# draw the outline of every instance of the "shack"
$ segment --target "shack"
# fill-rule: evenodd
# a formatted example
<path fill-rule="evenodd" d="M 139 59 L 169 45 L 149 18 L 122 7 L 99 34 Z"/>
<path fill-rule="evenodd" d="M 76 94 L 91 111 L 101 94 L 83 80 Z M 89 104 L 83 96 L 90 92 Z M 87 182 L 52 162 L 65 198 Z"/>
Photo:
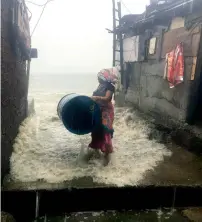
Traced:
<path fill-rule="evenodd" d="M 31 15 L 29 15 L 24 0 L 2 0 L 1 3 L 1 59 L 1 107 L 1 155 L 2 170 L 1 179 L 8 173 L 10 164 L 9 160 L 12 152 L 12 146 L 15 138 L 18 132 L 19 125 L 27 117 L 27 108 L 28 104 L 27 100 L 29 77 L 29 70 L 31 58 L 37 58 L 37 53 L 36 49 L 31 49 L 31 39 L 29 25 L 29 20 Z"/>
<path fill-rule="evenodd" d="M 122 17 L 120 21 L 120 25 L 116 28 L 115 33 L 120 36 L 120 32 L 123 36 L 122 47 L 123 60 L 122 83 L 125 102 L 129 103 L 146 113 L 152 114 L 166 124 L 169 122 L 178 122 L 201 125 L 202 119 L 202 69 L 201 65 L 202 59 L 202 40 L 201 42 L 202 7 L 201 0 L 169 0 L 165 1 L 151 1 L 149 6 L 147 6 L 145 12 L 139 15 L 130 14 Z M 169 86 L 169 80 L 166 75 L 166 71 L 167 57 L 168 53 L 175 49 L 178 44 L 182 45 L 183 50 L 182 54 L 183 58 L 183 62 L 182 66 L 184 70 L 180 82 L 172 87 Z"/>

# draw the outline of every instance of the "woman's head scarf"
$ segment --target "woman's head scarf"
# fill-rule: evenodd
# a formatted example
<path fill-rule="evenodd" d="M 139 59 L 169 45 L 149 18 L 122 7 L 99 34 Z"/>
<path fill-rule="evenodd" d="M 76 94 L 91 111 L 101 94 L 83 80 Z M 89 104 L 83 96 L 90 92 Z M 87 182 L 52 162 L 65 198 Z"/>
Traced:
<path fill-rule="evenodd" d="M 112 67 L 114 68 L 105 69 L 101 70 L 97 75 L 99 80 L 110 83 L 115 84 L 118 80 L 118 71 L 116 67 Z"/>

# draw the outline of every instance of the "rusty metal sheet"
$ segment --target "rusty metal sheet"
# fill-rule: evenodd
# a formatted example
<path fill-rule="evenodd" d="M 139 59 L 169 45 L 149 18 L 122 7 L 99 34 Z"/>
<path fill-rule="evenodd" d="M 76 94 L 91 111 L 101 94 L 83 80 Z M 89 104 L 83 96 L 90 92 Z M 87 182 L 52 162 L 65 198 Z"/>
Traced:
<path fill-rule="evenodd" d="M 192 35 L 192 46 L 191 44 L 192 48 L 192 52 L 193 56 L 197 56 L 198 50 L 199 50 L 200 38 L 200 34 L 198 33 L 196 33 Z M 196 51 L 196 55 L 195 53 Z"/>
<path fill-rule="evenodd" d="M 156 38 L 155 46 L 155 50 L 153 52 L 155 53 L 151 54 L 148 52 L 148 59 L 151 60 L 155 59 L 155 60 L 159 58 L 159 54 L 160 54 L 159 52 L 161 48 L 160 46 L 161 42 L 160 40 L 161 38 L 161 31 L 159 30 L 158 32 L 154 33 L 154 36 L 153 34 L 152 38 Z M 150 47 L 150 42 L 149 45 L 148 47 Z"/>
<path fill-rule="evenodd" d="M 139 60 L 139 36 L 132 36 L 134 37 L 126 38 L 123 40 L 123 57 L 125 62 L 134 62 Z"/>
<path fill-rule="evenodd" d="M 165 58 L 166 54 L 167 53 L 174 49 L 178 43 L 183 42 L 184 46 L 184 56 L 197 56 L 199 46 L 200 38 L 200 32 L 196 32 L 197 30 L 199 31 L 199 29 L 196 29 L 188 31 L 184 28 L 182 28 L 184 27 L 172 30 L 171 30 L 165 33 L 163 39 L 162 47 L 161 58 Z"/>
<path fill-rule="evenodd" d="M 151 55 L 155 54 L 156 50 L 156 44 L 157 40 L 156 42 L 157 38 L 156 37 L 152 37 L 150 40 L 149 45 L 149 54 Z"/>
<path fill-rule="evenodd" d="M 191 80 L 194 80 L 195 76 L 196 65 L 197 61 L 197 57 L 193 57 L 193 61 L 191 73 Z"/>
<path fill-rule="evenodd" d="M 173 30 L 179 28 L 184 27 L 185 22 L 185 18 L 183 17 L 176 17 L 172 19 L 170 26 L 170 30 Z"/>

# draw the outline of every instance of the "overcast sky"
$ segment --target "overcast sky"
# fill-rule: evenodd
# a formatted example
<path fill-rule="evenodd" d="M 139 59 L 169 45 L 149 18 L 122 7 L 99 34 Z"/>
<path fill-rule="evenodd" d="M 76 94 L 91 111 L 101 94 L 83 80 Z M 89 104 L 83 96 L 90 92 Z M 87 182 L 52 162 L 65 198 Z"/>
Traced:
<path fill-rule="evenodd" d="M 87 73 L 94 73 L 103 68 L 111 67 L 112 63 L 112 34 L 108 34 L 105 28 L 112 29 L 112 0 L 56 0 L 49 2 L 40 21 L 32 37 L 32 47 L 38 49 L 38 59 L 33 59 L 31 66 L 31 74 L 56 74 Z M 122 14 L 141 13 L 145 10 L 145 6 L 149 4 L 149 0 L 124 0 L 124 5 L 122 5 Z M 36 6 L 27 2 L 26 3 L 29 9 L 32 13 L 32 18 L 30 22 L 30 27 L 32 31 L 38 19 L 43 7 Z M 46 0 L 29 0 L 35 3 L 42 4 L 46 2 Z"/>

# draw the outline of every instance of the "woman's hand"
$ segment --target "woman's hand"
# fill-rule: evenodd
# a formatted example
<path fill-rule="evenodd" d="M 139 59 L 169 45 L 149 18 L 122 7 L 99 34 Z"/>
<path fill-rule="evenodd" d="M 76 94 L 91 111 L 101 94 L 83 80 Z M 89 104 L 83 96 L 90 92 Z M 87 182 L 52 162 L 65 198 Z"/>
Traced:
<path fill-rule="evenodd" d="M 92 96 L 91 99 L 95 101 L 99 100 L 98 99 L 98 97 L 96 96 Z"/>
<path fill-rule="evenodd" d="M 106 93 L 107 94 L 103 97 L 99 96 L 92 96 L 91 99 L 95 101 L 110 102 L 112 98 L 113 93 L 112 92 L 108 90 Z"/>

